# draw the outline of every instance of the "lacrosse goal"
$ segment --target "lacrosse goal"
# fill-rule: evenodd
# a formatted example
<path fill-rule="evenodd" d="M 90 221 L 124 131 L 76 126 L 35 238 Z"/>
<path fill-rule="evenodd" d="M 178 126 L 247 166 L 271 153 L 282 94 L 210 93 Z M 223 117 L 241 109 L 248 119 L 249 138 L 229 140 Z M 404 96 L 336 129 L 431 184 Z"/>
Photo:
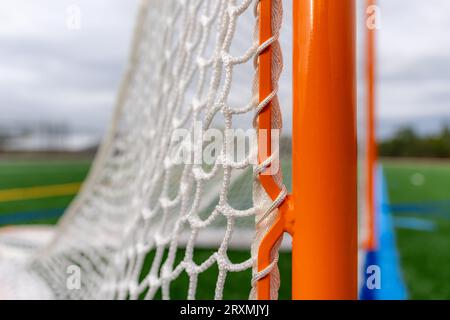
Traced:
<path fill-rule="evenodd" d="M 355 66 L 355 0 L 293 0 L 293 82 L 292 131 L 292 194 L 288 194 L 279 165 L 278 140 L 282 114 L 278 97 L 278 82 L 282 69 L 282 55 L 278 39 L 282 28 L 282 0 L 142 0 L 128 67 L 118 98 L 112 124 L 80 193 L 59 222 L 50 239 L 39 245 L 24 248 L 13 241 L 0 247 L 0 290 L 3 295 L 32 298 L 81 299 L 145 299 L 174 297 L 173 283 L 180 277 L 187 279 L 185 298 L 194 299 L 203 288 L 200 284 L 203 274 L 214 268 L 217 275 L 211 290 L 211 298 L 222 299 L 231 274 L 252 270 L 247 286 L 249 298 L 276 299 L 280 280 L 277 267 L 278 251 L 283 233 L 292 234 L 292 298 L 297 299 L 356 299 L 357 293 Z M 229 252 L 236 246 L 247 249 L 248 257 L 240 261 L 232 261 Z M 245 130 L 251 133 L 243 138 L 244 153 L 234 152 L 241 136 L 230 133 Z M 207 253 L 198 254 L 198 248 L 209 247 Z"/>

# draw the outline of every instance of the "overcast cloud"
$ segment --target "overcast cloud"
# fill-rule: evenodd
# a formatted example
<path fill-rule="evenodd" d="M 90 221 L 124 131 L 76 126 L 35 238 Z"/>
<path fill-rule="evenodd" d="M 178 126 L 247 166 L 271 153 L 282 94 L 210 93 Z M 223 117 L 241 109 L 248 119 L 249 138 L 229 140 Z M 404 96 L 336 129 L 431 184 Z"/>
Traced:
<path fill-rule="evenodd" d="M 103 0 L 84 0 L 72 1 L 50 0 L 17 0 L 0 2 L 0 125 L 29 122 L 62 121 L 79 130 L 103 131 L 114 103 L 115 93 L 120 81 L 127 57 L 131 34 L 137 7 L 137 1 Z M 81 30 L 72 30 L 66 27 L 67 11 L 71 4 L 76 4 L 81 10 Z"/>
<path fill-rule="evenodd" d="M 0 126 L 46 121 L 63 122 L 78 130 L 102 132 L 107 124 L 127 58 L 132 28 L 136 14 L 138 0 L 15 0 L 0 2 Z M 410 122 L 424 131 L 435 130 L 445 121 L 450 122 L 450 18 L 450 0 L 380 0 L 382 23 L 378 38 L 379 50 L 379 93 L 378 106 L 379 128 L 382 135 L 388 134 L 398 126 Z M 67 8 L 74 3 L 81 9 L 81 30 L 71 30 L 66 26 Z M 289 91 L 290 85 L 282 86 L 285 123 L 290 121 Z M 289 50 L 288 39 L 287 31 L 284 36 L 285 50 Z M 360 16 L 364 14 L 361 7 L 362 0 L 358 0 Z M 360 49 L 358 67 L 362 67 L 362 58 Z M 286 67 L 290 68 L 289 57 L 285 57 Z M 289 81 L 289 74 L 282 79 Z M 289 12 L 289 4 L 284 11 Z M 360 90 L 360 100 L 364 93 Z M 362 79 L 361 72 L 358 79 Z"/>

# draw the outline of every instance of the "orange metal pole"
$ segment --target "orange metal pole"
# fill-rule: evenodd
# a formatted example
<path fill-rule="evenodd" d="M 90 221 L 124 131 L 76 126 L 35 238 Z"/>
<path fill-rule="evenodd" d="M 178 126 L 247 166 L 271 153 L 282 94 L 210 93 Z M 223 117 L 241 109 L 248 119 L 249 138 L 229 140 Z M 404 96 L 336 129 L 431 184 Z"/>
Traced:
<path fill-rule="evenodd" d="M 293 48 L 293 193 L 280 205 L 278 218 L 261 243 L 258 255 L 258 270 L 262 272 L 270 263 L 270 251 L 283 232 L 289 232 L 293 237 L 292 268 L 293 272 L 292 299 L 356 299 L 357 291 L 356 143 L 355 106 L 355 0 L 295 0 L 294 5 Z M 259 56 L 260 102 L 272 92 L 271 73 L 272 50 L 270 46 Z M 270 134 L 262 134 L 262 129 L 271 129 L 271 106 L 270 103 L 258 117 L 259 145 L 268 145 L 267 154 L 260 150 L 259 161 L 263 162 L 271 152 Z M 260 0 L 260 44 L 272 37 L 271 22 L 271 0 Z M 281 191 L 271 175 L 260 175 L 261 184 L 274 201 Z M 258 299 L 270 299 L 270 274 L 257 282 Z"/>
<path fill-rule="evenodd" d="M 365 72 L 366 80 L 366 109 L 367 107 L 366 146 L 366 204 L 367 236 L 364 242 L 365 249 L 370 251 L 375 250 L 377 246 L 376 233 L 375 200 L 374 202 L 375 194 L 374 186 L 375 184 L 374 178 L 377 155 L 375 133 L 375 106 L 376 100 L 375 93 L 375 65 L 376 61 L 375 44 L 375 28 L 372 28 L 366 25 L 366 68 Z M 366 5 L 367 5 L 366 9 L 376 4 L 376 0 L 367 0 Z"/>
<path fill-rule="evenodd" d="M 293 273 L 293 299 L 357 299 L 357 165 L 355 107 L 356 103 L 355 82 L 355 0 L 295 0 L 293 4 L 294 23 L 293 30 L 293 168 L 293 198 L 295 214 L 292 261 Z"/>
<path fill-rule="evenodd" d="M 270 255 L 273 246 L 286 230 L 286 221 L 285 216 L 289 206 L 289 201 L 284 201 L 278 209 L 279 211 L 278 219 L 273 226 L 265 236 L 260 245 L 258 252 L 258 271 L 262 271 L 271 264 Z M 264 162 L 272 152 L 271 140 L 272 118 L 272 106 L 270 102 L 262 111 L 259 115 L 258 120 L 258 142 L 259 148 L 258 157 L 259 163 Z M 270 95 L 273 89 L 272 80 L 272 49 L 269 45 L 259 56 L 259 98 L 260 102 Z M 271 21 L 272 11 L 272 0 L 261 0 L 259 4 L 260 16 L 260 24 L 259 28 L 260 36 L 260 45 L 272 37 L 272 25 Z M 263 187 L 272 200 L 276 199 L 282 190 L 274 179 L 274 175 L 260 174 L 259 179 Z M 261 300 L 270 300 L 270 274 L 257 282 L 257 298 Z M 266 169 L 269 170 L 270 166 Z"/>
<path fill-rule="evenodd" d="M 260 146 L 266 146 L 266 148 L 259 148 L 258 158 L 260 163 L 267 159 L 267 157 L 271 155 L 272 151 L 271 145 L 272 113 L 271 102 L 270 104 L 263 109 L 258 118 L 258 140 Z M 259 95 L 261 101 L 272 93 L 272 75 L 271 77 L 272 70 L 272 48 L 270 46 L 259 55 L 259 75 L 260 79 L 259 90 Z M 260 5 L 260 42 L 261 44 L 272 37 L 271 18 L 271 0 L 261 0 Z M 272 175 L 260 175 L 259 178 L 266 191 L 273 200 L 275 200 L 281 190 Z"/>

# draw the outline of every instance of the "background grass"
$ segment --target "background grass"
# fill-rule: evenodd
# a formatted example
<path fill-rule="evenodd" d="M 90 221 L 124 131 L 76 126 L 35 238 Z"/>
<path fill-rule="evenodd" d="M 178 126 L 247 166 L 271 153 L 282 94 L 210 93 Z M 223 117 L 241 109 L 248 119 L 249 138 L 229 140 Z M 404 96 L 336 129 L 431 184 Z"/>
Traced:
<path fill-rule="evenodd" d="M 83 181 L 90 167 L 90 161 L 0 161 L 0 189 L 10 189 L 52 185 L 81 182 Z M 0 216 L 7 214 L 46 210 L 55 209 L 64 209 L 72 200 L 74 195 L 70 196 L 64 196 L 48 198 L 23 200 L 19 201 L 0 202 Z M 46 219 L 34 219 L 22 223 L 55 223 L 57 218 Z"/>
<path fill-rule="evenodd" d="M 0 189 L 7 189 L 37 186 L 78 182 L 82 182 L 90 166 L 90 161 L 13 161 L 0 161 Z"/>
<path fill-rule="evenodd" d="M 424 161 L 383 161 L 391 205 L 412 204 L 422 204 L 429 205 L 438 204 L 438 209 L 420 212 L 413 211 L 394 212 L 394 216 L 411 217 L 429 220 L 435 223 L 436 229 L 432 232 L 407 229 L 397 229 L 396 233 L 402 268 L 403 273 L 411 299 L 450 299 L 450 162 Z M 416 175 L 421 175 L 423 179 L 421 184 L 413 183 Z"/>
<path fill-rule="evenodd" d="M 397 215 L 425 218 L 436 223 L 436 231 L 428 232 L 404 229 L 397 229 L 397 240 L 401 258 L 402 269 L 411 299 L 450 299 L 450 211 L 444 206 L 441 212 L 425 213 L 409 212 L 393 213 Z M 441 162 L 383 161 L 390 199 L 393 205 L 450 201 L 450 163 Z M 68 183 L 81 182 L 86 175 L 90 165 L 89 161 L 38 161 L 16 162 L 0 162 L 0 189 L 6 189 Z M 74 196 L 63 196 L 50 198 L 0 203 L 0 215 L 30 211 L 64 209 Z M 249 272 L 229 273 L 224 293 L 225 299 L 246 299 L 250 288 L 251 273 Z M 279 265 L 282 281 L 280 292 L 280 299 L 290 299 L 291 260 L 290 253 L 281 252 Z M 199 276 L 199 286 L 204 290 L 197 290 L 197 299 L 212 299 L 218 271 L 216 266 Z M 184 272 L 171 286 L 172 299 L 186 299 L 188 276 Z M 232 250 L 229 254 L 232 261 L 245 261 L 248 257 L 248 252 Z M 204 260 L 213 252 L 209 250 L 197 250 L 195 254 L 198 261 Z M 290 162 L 283 162 L 286 183 L 290 190 Z M 57 218 L 37 219 L 22 222 L 25 223 L 55 223 Z M 419 185 L 412 183 L 414 175 L 423 175 L 423 183 Z M 179 260 L 183 253 L 180 249 Z"/>

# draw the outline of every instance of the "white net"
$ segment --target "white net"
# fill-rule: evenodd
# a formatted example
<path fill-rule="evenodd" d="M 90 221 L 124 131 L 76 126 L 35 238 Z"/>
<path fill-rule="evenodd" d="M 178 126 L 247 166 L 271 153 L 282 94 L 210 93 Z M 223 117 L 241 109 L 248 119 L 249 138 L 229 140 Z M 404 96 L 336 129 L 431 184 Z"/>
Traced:
<path fill-rule="evenodd" d="M 243 157 L 228 157 L 236 138 L 225 135 L 213 163 L 178 163 L 173 156 L 188 150 L 189 157 L 204 153 L 208 142 L 194 137 L 197 129 L 203 134 L 212 127 L 223 133 L 228 129 L 257 127 L 256 115 L 267 105 L 258 103 L 266 97 L 258 97 L 258 56 L 261 50 L 258 33 L 259 17 L 259 0 L 144 0 L 141 5 L 128 71 L 120 93 L 110 133 L 102 146 L 82 191 L 59 223 L 56 235 L 49 244 L 37 252 L 26 269 L 49 286 L 54 298 L 90 299 L 95 298 L 135 299 L 160 297 L 197 298 L 199 290 L 210 291 L 211 298 L 222 299 L 230 274 L 253 271 L 253 281 L 246 277 L 247 285 L 239 284 L 251 298 L 255 298 L 255 282 L 260 275 L 256 271 L 257 245 L 278 211 L 268 212 L 273 204 L 259 183 L 251 159 L 255 156 L 257 147 L 251 144 Z M 275 88 L 281 71 L 281 56 L 277 36 L 281 23 L 281 0 L 272 0 L 273 63 L 272 84 Z M 239 261 L 231 261 L 229 247 L 244 226 L 250 231 L 253 245 L 247 247 L 247 257 Z M 273 128 L 281 128 L 281 118 L 275 89 L 272 97 Z M 272 297 L 276 299 L 279 279 L 276 265 L 266 272 L 272 272 Z M 79 273 L 80 286 L 74 289 L 67 280 L 73 266 Z M 216 248 L 197 251 L 204 238 L 216 238 Z M 175 132 L 183 128 L 193 139 L 179 141 L 173 138 Z M 173 287 L 179 278 L 184 278 L 187 289 L 181 296 Z M 214 283 L 201 286 L 199 279 L 206 273 L 214 275 Z M 282 180 L 279 171 L 275 177 L 281 188 Z M 276 261 L 277 249 L 271 258 Z"/>

